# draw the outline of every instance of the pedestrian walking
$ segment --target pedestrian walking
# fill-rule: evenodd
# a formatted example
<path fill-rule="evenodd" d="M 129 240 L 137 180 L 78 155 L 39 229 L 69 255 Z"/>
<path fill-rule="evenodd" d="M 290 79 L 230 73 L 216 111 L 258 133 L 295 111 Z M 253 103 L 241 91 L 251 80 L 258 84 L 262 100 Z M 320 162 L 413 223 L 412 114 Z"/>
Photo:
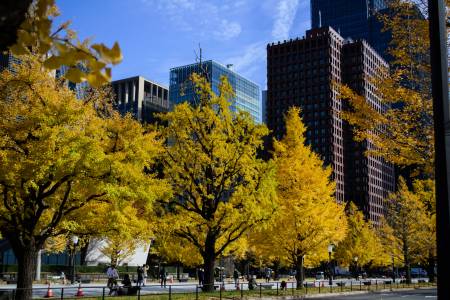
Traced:
<path fill-rule="evenodd" d="M 269 282 L 271 278 L 272 270 L 270 268 L 266 268 L 265 276 L 266 282 Z"/>
<path fill-rule="evenodd" d="M 115 265 L 111 265 L 107 270 L 107 274 L 108 280 L 107 286 L 109 289 L 110 290 L 109 295 L 112 295 L 113 293 L 117 294 L 117 286 L 118 288 L 117 280 L 119 277 L 119 275 Z"/>
<path fill-rule="evenodd" d="M 204 281 L 204 271 L 201 267 L 198 272 L 198 275 L 199 285 L 203 285 Z"/>
<path fill-rule="evenodd" d="M 66 276 L 64 272 L 62 271 L 60 275 L 60 278 L 63 285 L 67 284 L 66 283 Z"/>
<path fill-rule="evenodd" d="M 149 266 L 145 264 L 143 266 L 143 286 L 146 286 L 147 282 L 147 281 Z"/>
<path fill-rule="evenodd" d="M 143 285 L 143 279 L 144 281 L 143 272 L 144 272 L 143 267 L 139 266 L 138 265 L 137 272 L 137 286 L 139 287 Z"/>
<path fill-rule="evenodd" d="M 233 277 L 235 285 L 236 286 L 238 286 L 239 282 L 239 273 L 237 269 L 235 268 L 233 273 Z"/>
<path fill-rule="evenodd" d="M 167 275 L 165 267 L 163 266 L 160 271 L 160 277 L 161 287 L 164 287 L 165 289 L 167 280 Z"/>

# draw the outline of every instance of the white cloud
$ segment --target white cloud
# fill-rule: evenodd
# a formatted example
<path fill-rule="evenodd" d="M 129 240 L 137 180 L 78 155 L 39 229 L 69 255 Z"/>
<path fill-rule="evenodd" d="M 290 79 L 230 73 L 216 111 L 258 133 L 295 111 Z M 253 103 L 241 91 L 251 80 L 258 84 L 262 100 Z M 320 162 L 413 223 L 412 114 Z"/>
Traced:
<path fill-rule="evenodd" d="M 214 31 L 214 34 L 216 38 L 221 39 L 228 40 L 238 36 L 241 32 L 242 31 L 241 26 L 238 22 L 231 21 L 231 22 L 225 19 L 224 18 L 221 23 L 218 30 Z"/>
<path fill-rule="evenodd" d="M 272 31 L 272 38 L 279 40 L 287 39 L 295 18 L 299 3 L 299 0 L 280 0 L 276 9 L 275 20 L 274 25 Z"/>
<path fill-rule="evenodd" d="M 235 55 L 224 60 L 225 64 L 233 64 L 234 70 L 244 76 L 250 77 L 258 71 L 259 72 L 265 68 L 266 64 L 266 42 L 257 42 L 244 47 L 243 51 L 239 53 L 235 53 Z"/>
<path fill-rule="evenodd" d="M 201 36 L 210 35 L 219 40 L 228 40 L 239 36 L 242 30 L 240 23 L 238 21 L 223 17 L 225 15 L 229 15 L 230 9 L 234 1 L 230 0 L 220 1 L 222 5 L 218 5 L 209 0 L 140 0 L 147 6 L 158 9 L 159 12 L 167 16 L 172 25 L 183 31 L 190 31 L 195 32 Z M 238 1 L 240 6 L 246 3 L 242 1 Z"/>

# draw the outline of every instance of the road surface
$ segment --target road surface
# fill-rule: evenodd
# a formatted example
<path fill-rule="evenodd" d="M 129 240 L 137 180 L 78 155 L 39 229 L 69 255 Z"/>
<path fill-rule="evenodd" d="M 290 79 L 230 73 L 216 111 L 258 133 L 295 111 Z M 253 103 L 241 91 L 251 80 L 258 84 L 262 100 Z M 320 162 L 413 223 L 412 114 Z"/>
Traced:
<path fill-rule="evenodd" d="M 378 300 L 420 300 L 432 300 L 437 299 L 437 289 L 417 289 L 415 290 L 411 290 L 388 292 L 372 292 L 374 293 L 356 295 L 338 296 L 327 297 L 313 298 L 316 300 Z"/>

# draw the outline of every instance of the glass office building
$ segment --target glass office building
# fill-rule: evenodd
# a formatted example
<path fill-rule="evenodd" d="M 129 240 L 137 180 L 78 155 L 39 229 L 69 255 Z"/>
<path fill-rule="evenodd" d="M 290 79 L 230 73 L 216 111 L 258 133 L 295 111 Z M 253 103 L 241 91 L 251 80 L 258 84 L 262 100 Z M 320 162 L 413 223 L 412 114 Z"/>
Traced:
<path fill-rule="evenodd" d="M 212 90 L 217 94 L 221 76 L 226 76 L 232 87 L 236 95 L 231 104 L 231 108 L 234 112 L 238 109 L 248 112 L 253 118 L 255 122 L 262 123 L 262 116 L 260 94 L 260 90 L 258 85 L 236 73 L 229 68 L 222 65 L 214 61 L 210 60 L 201 64 L 197 63 L 170 69 L 170 79 L 169 98 L 172 105 L 175 105 L 187 101 L 194 105 L 197 104 L 197 95 L 194 94 L 193 88 L 189 81 L 189 76 L 193 73 L 205 73 L 212 84 Z"/>
<path fill-rule="evenodd" d="M 356 40 L 363 39 L 367 41 L 383 58 L 389 61 L 389 58 L 386 52 L 389 46 L 390 38 L 390 33 L 381 31 L 383 26 L 377 17 L 377 13 L 384 13 L 387 11 L 385 0 L 311 0 L 311 24 L 312 28 L 317 28 L 330 26 L 338 32 L 342 37 L 356 39 Z"/>
<path fill-rule="evenodd" d="M 76 95 L 77 99 L 82 99 L 85 97 L 87 92 L 89 88 L 89 85 L 87 81 L 79 82 L 81 83 L 76 83 L 66 80 L 66 83 L 69 89 L 73 91 Z M 59 68 L 56 71 L 55 77 L 58 79 L 64 76 L 69 69 L 69 67 L 64 65 Z M 80 64 L 79 63 L 78 68 L 86 73 L 87 69 L 85 67 Z"/>

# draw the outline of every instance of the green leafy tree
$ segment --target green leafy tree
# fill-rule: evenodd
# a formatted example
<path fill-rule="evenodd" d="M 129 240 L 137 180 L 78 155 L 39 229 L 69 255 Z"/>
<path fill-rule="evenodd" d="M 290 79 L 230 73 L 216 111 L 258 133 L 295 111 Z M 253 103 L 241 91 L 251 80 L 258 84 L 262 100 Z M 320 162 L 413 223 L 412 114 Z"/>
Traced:
<path fill-rule="evenodd" d="M 187 253 L 184 259 L 191 260 L 191 256 L 201 255 L 205 271 L 205 289 L 213 291 L 215 261 L 217 257 L 237 251 L 244 246 L 245 234 L 251 228 L 269 218 L 274 210 L 275 184 L 273 165 L 256 158 L 256 151 L 262 147 L 262 138 L 269 132 L 265 126 L 255 124 L 248 113 L 231 111 L 229 107 L 232 100 L 235 96 L 231 86 L 225 78 L 221 78 L 218 95 L 212 91 L 210 82 L 196 74 L 192 74 L 191 79 L 199 100 L 198 105 L 194 107 L 187 103 L 178 104 L 173 111 L 161 116 L 162 120 L 168 124 L 162 131 L 167 143 L 163 161 L 165 178 L 171 183 L 174 195 L 172 200 L 162 203 L 167 210 L 162 217 L 166 223 L 172 225 L 173 241 L 180 239 L 190 244 L 195 253 Z"/>

